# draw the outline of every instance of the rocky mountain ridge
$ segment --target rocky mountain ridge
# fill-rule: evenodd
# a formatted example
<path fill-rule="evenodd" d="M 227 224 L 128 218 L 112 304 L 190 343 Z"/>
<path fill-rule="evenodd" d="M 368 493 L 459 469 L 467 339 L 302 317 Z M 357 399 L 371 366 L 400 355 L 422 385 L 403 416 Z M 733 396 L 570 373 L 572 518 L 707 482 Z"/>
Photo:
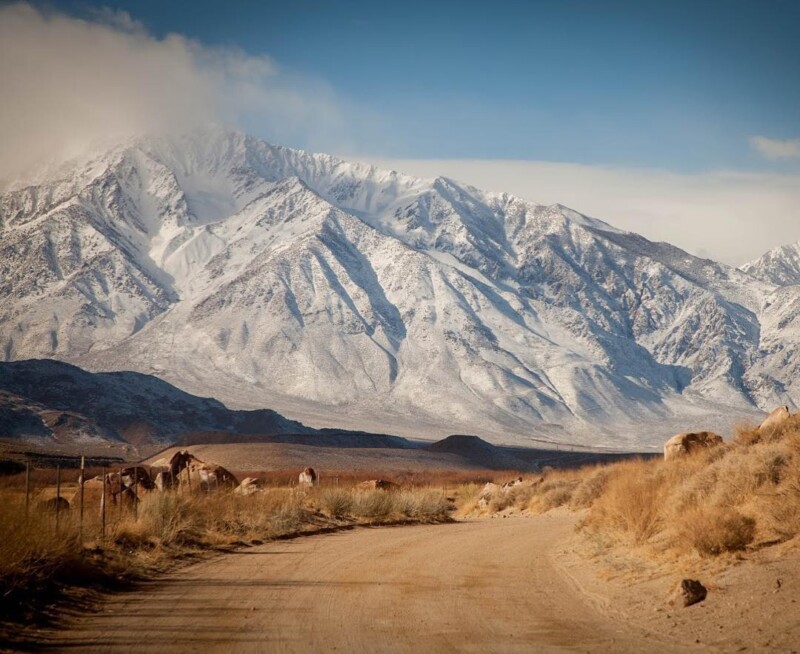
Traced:
<path fill-rule="evenodd" d="M 519 444 L 535 439 L 621 447 L 654 445 L 675 429 L 687 424 L 722 429 L 776 404 L 795 404 L 793 345 L 800 333 L 792 331 L 794 290 L 776 285 L 776 277 L 748 266 L 738 270 L 620 230 L 560 206 L 540 206 L 503 193 L 489 193 L 443 178 L 428 180 L 271 145 L 237 132 L 213 129 L 175 137 L 138 139 L 82 163 L 58 179 L 6 192 L 0 198 L 0 352 L 5 360 L 41 357 L 61 359 L 95 370 L 135 369 L 239 408 L 269 407 L 318 427 L 326 424 L 433 439 L 452 432 L 479 433 L 496 442 Z"/>

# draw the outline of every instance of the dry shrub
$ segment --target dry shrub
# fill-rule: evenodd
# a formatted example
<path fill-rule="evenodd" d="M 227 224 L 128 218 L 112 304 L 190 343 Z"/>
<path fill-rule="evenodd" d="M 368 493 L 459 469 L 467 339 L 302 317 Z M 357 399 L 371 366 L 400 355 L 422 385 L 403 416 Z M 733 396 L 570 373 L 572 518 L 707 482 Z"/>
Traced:
<path fill-rule="evenodd" d="M 796 434 L 800 429 L 800 414 L 796 414 L 792 415 L 786 420 L 779 424 L 762 431 L 761 440 L 765 442 L 776 442 L 783 441 L 787 435 Z"/>
<path fill-rule="evenodd" d="M 320 508 L 325 514 L 334 519 L 341 519 L 351 514 L 353 509 L 354 503 L 353 492 L 340 488 L 331 488 L 321 490 L 318 496 L 318 500 Z"/>
<path fill-rule="evenodd" d="M 605 469 L 605 479 L 592 479 L 601 469 L 586 473 L 583 481 L 573 494 L 573 508 L 585 505 L 582 494 L 597 495 L 589 489 L 595 485 L 602 488 L 590 508 L 583 526 L 596 533 L 640 544 L 647 543 L 662 549 L 664 545 L 685 552 L 695 551 L 707 556 L 740 550 L 752 545 L 797 537 L 800 532 L 800 422 L 795 418 L 766 435 L 757 435 L 752 427 L 740 427 L 734 445 L 714 448 L 667 462 L 659 460 L 617 463 Z"/>
<path fill-rule="evenodd" d="M 771 497 L 768 501 L 761 517 L 764 525 L 778 540 L 789 540 L 800 535 L 800 483 L 796 483 Z"/>
<path fill-rule="evenodd" d="M 690 511 L 685 514 L 679 527 L 678 532 L 682 540 L 689 543 L 701 554 L 706 556 L 743 550 L 754 540 L 756 528 L 756 522 L 753 518 L 743 515 L 734 509 L 713 507 L 711 508 L 698 508 Z"/>
<path fill-rule="evenodd" d="M 52 513 L 32 507 L 26 519 L 24 503 L 19 501 L 0 501 L 0 580 L 5 592 L 11 589 L 15 584 L 31 578 L 44 578 L 56 573 L 58 568 L 74 562 L 80 555 L 82 549 L 79 544 L 77 528 L 69 516 L 62 515 L 58 534 L 55 530 L 55 517 Z"/>
<path fill-rule="evenodd" d="M 735 426 L 734 444 L 746 446 L 761 443 L 773 443 L 782 441 L 787 435 L 791 435 L 800 431 L 800 414 L 794 414 L 780 424 L 762 430 L 756 425 L 746 423 Z"/>
<path fill-rule="evenodd" d="M 121 524 L 117 531 L 117 540 L 131 546 L 187 544 L 197 540 L 198 519 L 192 505 L 192 497 L 187 495 L 151 493 L 143 497 L 138 508 L 138 519 L 128 519 Z"/>
<path fill-rule="evenodd" d="M 456 487 L 453 491 L 452 496 L 454 500 L 454 504 L 459 515 L 465 516 L 474 514 L 479 511 L 479 495 L 484 485 L 474 483 L 470 483 Z"/>
<path fill-rule="evenodd" d="M 574 490 L 570 499 L 570 507 L 574 510 L 589 508 L 605 491 L 610 475 L 610 469 L 606 466 L 598 466 L 590 468 L 583 469 L 579 483 Z"/>
<path fill-rule="evenodd" d="M 22 620 L 26 623 L 30 622 L 29 610 L 37 605 L 53 602 L 67 585 L 104 584 L 114 579 L 118 571 L 110 566 L 95 570 L 85 556 L 77 524 L 69 515 L 61 514 L 58 533 L 55 529 L 55 516 L 35 505 L 31 506 L 26 520 L 24 501 L 11 501 L 5 492 L 0 497 L 0 623 L 9 620 Z"/>
<path fill-rule="evenodd" d="M 758 430 L 758 426 L 750 423 L 741 423 L 734 426 L 734 436 L 733 440 L 734 444 L 745 446 L 752 445 L 762 440 Z"/>
<path fill-rule="evenodd" d="M 780 480 L 774 492 L 767 497 L 761 519 L 768 530 L 779 540 L 788 540 L 800 535 L 800 435 L 796 433 L 791 440 L 787 439 L 788 459 L 782 467 Z"/>
<path fill-rule="evenodd" d="M 403 491 L 396 493 L 394 498 L 397 512 L 407 517 L 425 521 L 440 521 L 448 518 L 451 508 L 447 500 L 441 492 L 430 490 L 420 491 Z"/>
<path fill-rule="evenodd" d="M 362 490 L 357 492 L 354 496 L 354 512 L 359 516 L 371 519 L 380 518 L 385 518 L 394 512 L 395 504 L 395 491 L 376 490 Z"/>
<path fill-rule="evenodd" d="M 605 492 L 595 501 L 584 524 L 589 528 L 598 531 L 609 530 L 617 532 L 637 545 L 643 543 L 656 534 L 662 526 L 663 522 L 662 508 L 664 504 L 665 492 L 664 476 L 660 474 L 660 466 L 652 461 L 633 460 L 614 464 L 606 481 Z"/>
<path fill-rule="evenodd" d="M 513 505 L 513 497 L 510 492 L 506 492 L 499 490 L 491 495 L 488 502 L 488 508 L 491 513 L 496 513 L 504 510 Z"/>
<path fill-rule="evenodd" d="M 575 476 L 573 472 L 568 473 L 552 474 L 535 488 L 535 492 L 528 502 L 528 508 L 535 511 L 542 513 L 555 508 L 569 504 L 573 494 L 580 482 Z"/>

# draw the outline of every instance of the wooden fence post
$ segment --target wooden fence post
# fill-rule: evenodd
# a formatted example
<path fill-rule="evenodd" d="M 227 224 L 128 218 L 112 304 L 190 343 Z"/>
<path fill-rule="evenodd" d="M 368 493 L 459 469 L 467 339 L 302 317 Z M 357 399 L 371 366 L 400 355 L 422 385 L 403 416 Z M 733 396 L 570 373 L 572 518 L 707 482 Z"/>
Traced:
<path fill-rule="evenodd" d="M 134 516 L 135 520 L 138 520 L 138 467 L 134 466 L 133 470 L 134 474 L 133 497 L 134 512 Z"/>
<path fill-rule="evenodd" d="M 25 488 L 25 516 L 27 521 L 29 515 L 30 495 L 30 462 L 26 460 Z"/>
<path fill-rule="evenodd" d="M 60 464 L 57 464 L 56 471 L 56 497 L 55 520 L 55 529 L 57 535 L 59 531 L 60 521 L 60 493 L 61 485 Z"/>
<path fill-rule="evenodd" d="M 79 529 L 79 535 L 81 546 L 83 546 L 83 534 L 84 512 L 84 495 L 85 473 L 85 457 L 81 455 L 80 490 L 80 506 Z"/>
<path fill-rule="evenodd" d="M 101 502 L 100 506 L 101 518 L 101 543 L 105 544 L 106 520 L 106 475 L 105 466 L 102 467 L 101 477 L 103 482 L 103 486 L 101 494 Z"/>

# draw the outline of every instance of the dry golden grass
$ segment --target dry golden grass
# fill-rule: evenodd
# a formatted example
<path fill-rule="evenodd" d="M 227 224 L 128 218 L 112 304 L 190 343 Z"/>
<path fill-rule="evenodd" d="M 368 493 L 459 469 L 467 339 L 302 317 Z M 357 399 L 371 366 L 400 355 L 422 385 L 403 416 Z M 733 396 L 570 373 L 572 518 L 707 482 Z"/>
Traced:
<path fill-rule="evenodd" d="M 478 507 L 477 492 L 472 503 L 465 503 L 463 510 L 474 513 L 503 511 L 510 507 L 541 513 L 562 505 L 575 510 L 587 509 L 580 528 L 606 542 L 649 547 L 653 554 L 670 552 L 679 556 L 694 554 L 713 556 L 800 537 L 800 418 L 793 417 L 778 428 L 762 434 L 752 426 L 740 426 L 732 443 L 669 462 L 658 459 L 632 459 L 604 466 L 591 466 L 576 470 L 546 470 L 542 476 L 508 492 L 494 495 L 483 510 Z"/>
<path fill-rule="evenodd" d="M 143 496 L 136 510 L 109 506 L 105 541 L 100 540 L 100 519 L 97 505 L 86 505 L 81 539 L 77 508 L 60 512 L 57 532 L 55 515 L 37 503 L 31 503 L 27 516 L 23 497 L 18 491 L 0 490 L 0 614 L 12 615 L 31 601 L 48 599 L 60 587 L 115 577 L 122 573 L 133 577 L 162 569 L 189 553 L 215 548 L 234 546 L 343 526 L 406 522 L 438 522 L 448 520 L 452 506 L 440 490 L 401 490 L 392 492 L 351 488 L 269 488 L 264 492 L 245 497 L 229 493 L 204 494 L 151 492 Z"/>
<path fill-rule="evenodd" d="M 683 541 L 689 544 L 699 553 L 703 555 L 716 555 L 726 552 L 733 552 L 743 550 L 754 540 L 756 522 L 754 518 L 743 515 L 735 509 L 719 507 L 694 508 L 683 515 L 682 521 L 677 527 L 677 535 Z"/>
<path fill-rule="evenodd" d="M 635 544 L 640 544 L 651 538 L 662 528 L 664 521 L 662 510 L 667 488 L 657 462 L 642 460 L 633 460 L 614 465 L 609 474 L 604 490 L 591 505 L 589 514 L 584 524 L 591 528 L 600 528 L 621 534 Z"/>

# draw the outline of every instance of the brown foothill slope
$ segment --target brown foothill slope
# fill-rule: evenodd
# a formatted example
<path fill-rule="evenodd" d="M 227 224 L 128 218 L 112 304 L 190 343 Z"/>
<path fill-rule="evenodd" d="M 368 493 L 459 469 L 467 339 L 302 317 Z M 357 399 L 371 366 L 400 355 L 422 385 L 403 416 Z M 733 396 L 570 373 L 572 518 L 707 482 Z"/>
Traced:
<path fill-rule="evenodd" d="M 531 469 L 531 464 L 509 454 L 502 449 L 474 435 L 451 435 L 424 448 L 431 452 L 454 454 L 470 462 L 483 467 L 493 469 L 518 470 Z"/>
<path fill-rule="evenodd" d="M 278 443 L 230 443 L 226 444 L 197 444 L 187 448 L 201 460 L 213 462 L 233 471 L 276 471 L 296 469 L 301 470 L 309 465 L 325 477 L 333 471 L 371 474 L 396 474 L 412 471 L 419 473 L 443 471 L 476 471 L 486 469 L 480 465 L 455 454 L 428 451 L 420 448 L 404 449 L 380 447 L 328 447 L 300 444 Z M 144 461 L 144 465 L 159 465 L 181 447 L 171 447 Z"/>
<path fill-rule="evenodd" d="M 66 631 L 39 635 L 45 650 L 76 652 L 187 652 L 374 652 L 465 651 L 488 652 L 528 651 L 659 652 L 682 651 L 629 625 L 611 620 L 583 598 L 573 583 L 555 567 L 551 557 L 573 529 L 574 517 L 564 514 L 531 519 L 486 520 L 445 525 L 356 530 L 269 544 L 230 554 L 182 570 L 131 593 L 111 597 L 95 613 L 70 619 Z"/>

